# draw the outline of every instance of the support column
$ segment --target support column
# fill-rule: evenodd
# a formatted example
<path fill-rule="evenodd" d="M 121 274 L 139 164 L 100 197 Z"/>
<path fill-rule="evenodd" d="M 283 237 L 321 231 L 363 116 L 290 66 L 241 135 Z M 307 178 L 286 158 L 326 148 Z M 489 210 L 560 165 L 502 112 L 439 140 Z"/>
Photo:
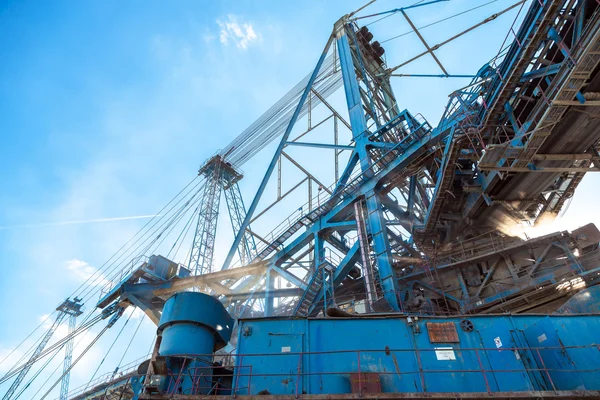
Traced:
<path fill-rule="evenodd" d="M 373 173 L 371 167 L 372 161 L 367 147 L 369 131 L 360 94 L 360 90 L 347 33 L 347 28 L 342 19 L 338 24 L 336 34 L 338 48 L 348 109 L 353 137 L 356 143 L 355 150 L 358 155 L 361 169 L 368 179 Z M 372 243 L 372 248 L 377 266 L 380 284 L 383 295 L 392 309 L 397 311 L 401 309 L 397 294 L 399 289 L 391 261 L 391 250 L 389 244 L 383 211 L 380 201 L 375 191 L 369 191 L 365 197 L 367 216 L 366 220 Z M 365 252 L 370 252 L 370 249 L 364 249 Z"/>
<path fill-rule="evenodd" d="M 265 288 L 265 296 L 264 317 L 268 317 L 273 315 L 274 305 L 274 300 L 273 296 L 274 284 L 275 275 L 271 268 L 269 268 L 266 273 Z"/>

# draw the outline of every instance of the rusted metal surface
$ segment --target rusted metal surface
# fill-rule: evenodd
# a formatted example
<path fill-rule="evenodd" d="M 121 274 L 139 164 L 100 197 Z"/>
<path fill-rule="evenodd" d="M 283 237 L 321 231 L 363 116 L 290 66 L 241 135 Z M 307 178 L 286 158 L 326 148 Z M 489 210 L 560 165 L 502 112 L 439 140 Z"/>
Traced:
<path fill-rule="evenodd" d="M 462 393 L 457 392 L 439 393 L 358 393 L 318 395 L 303 394 L 298 396 L 292 395 L 267 395 L 245 396 L 235 396 L 234 398 L 238 400 L 252 400 L 256 399 L 265 400 L 294 400 L 298 399 L 313 400 L 321 400 L 386 399 L 493 399 L 500 400 L 533 398 L 538 399 L 558 398 L 563 399 L 600 399 L 600 391 L 530 391 L 528 392 L 498 392 L 490 394 L 484 392 Z M 155 395 L 141 395 L 139 400 L 232 400 L 230 396 L 165 395 L 167 396 Z"/>
<path fill-rule="evenodd" d="M 360 373 L 354 373 L 350 374 L 350 380 L 352 393 L 382 393 L 380 375 L 376 373 L 366 373 L 362 372 Z"/>
<path fill-rule="evenodd" d="M 457 330 L 454 322 L 435 323 L 431 322 L 427 322 L 426 325 L 429 337 L 430 343 L 459 343 L 459 339 Z"/>

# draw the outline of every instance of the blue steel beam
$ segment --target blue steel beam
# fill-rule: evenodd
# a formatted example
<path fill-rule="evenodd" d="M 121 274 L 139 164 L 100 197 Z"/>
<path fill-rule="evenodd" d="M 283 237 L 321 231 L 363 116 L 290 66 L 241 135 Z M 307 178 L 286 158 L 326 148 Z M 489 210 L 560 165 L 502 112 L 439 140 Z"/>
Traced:
<path fill-rule="evenodd" d="M 351 119 L 353 136 L 358 139 L 356 148 L 347 167 L 347 172 L 344 179 L 339 182 L 334 194 L 335 196 L 349 184 L 351 174 L 359 160 L 363 174 L 356 190 L 335 200 L 335 206 L 324 214 L 308 227 L 308 231 L 276 254 L 273 260 L 277 265 L 281 265 L 303 246 L 312 240 L 319 240 L 319 234 L 325 229 L 336 230 L 334 226 L 325 227 L 341 215 L 344 210 L 361 196 L 370 195 L 382 181 L 411 162 L 417 157 L 430 151 L 429 147 L 441 138 L 447 136 L 450 126 L 458 124 L 460 119 L 455 112 L 450 117 L 441 121 L 439 126 L 435 129 L 425 138 L 410 138 L 411 140 L 401 144 L 369 142 L 364 135 L 370 133 L 360 122 L 356 123 Z M 351 55 L 351 51 L 346 39 L 346 50 L 339 47 L 340 56 L 343 51 L 347 50 L 346 55 L 350 56 L 340 60 L 344 72 L 344 62 L 346 62 L 344 80 L 350 114 L 355 114 L 356 118 L 365 118 L 362 101 L 366 101 L 360 95 L 360 88 L 356 82 L 357 91 L 348 88 L 347 78 L 356 81 L 355 68 Z M 378 146 L 393 147 L 395 159 L 376 173 L 370 168 L 370 156 L 367 146 L 357 146 L 361 139 L 370 146 Z M 382 253 L 375 253 L 379 256 L 384 253 L 389 254 L 389 243 L 387 249 L 383 240 L 373 240 L 379 243 L 379 249 L 384 249 Z M 373 220 L 368 224 L 377 227 L 385 226 L 385 219 Z M 416 179 L 412 179 L 412 190 L 411 203 L 414 204 Z M 342 43 L 346 35 L 341 35 L 338 39 L 338 43 Z M 265 181 L 271 173 L 267 172 L 262 184 L 264 190 Z M 256 195 L 253 203 L 259 201 L 261 192 Z M 376 236 L 379 232 L 371 230 L 371 235 Z M 508 57 L 510 62 L 515 62 L 514 58 Z M 492 85 L 491 93 L 497 88 Z M 374 206 L 370 209 L 382 209 Z M 222 268 L 228 268 L 227 262 Z M 365 168 L 365 160 L 369 166 Z M 528 77 L 533 80 L 534 75 Z M 479 94 L 474 92 L 477 98 Z"/>
<path fill-rule="evenodd" d="M 389 76 L 398 77 L 406 77 L 427 78 L 475 78 L 476 76 L 477 75 L 473 75 L 447 74 L 449 75 L 441 74 L 392 74 Z"/>
<path fill-rule="evenodd" d="M 367 148 L 369 132 L 360 92 L 348 36 L 348 30 L 353 32 L 350 26 L 338 27 L 337 45 L 344 83 L 344 87 L 352 132 L 356 146 L 356 151 L 360 159 L 361 172 L 367 177 L 373 173 L 371 156 Z M 396 278 L 391 262 L 391 254 L 383 210 L 377 193 L 373 189 L 365 193 L 365 201 L 367 209 L 367 225 L 373 244 L 372 244 L 383 295 L 393 310 L 400 310 L 400 305 L 397 297 L 398 287 Z M 370 253 L 370 249 L 363 249 L 364 252 Z M 361 58 L 359 53 L 357 58 Z"/>
<path fill-rule="evenodd" d="M 287 142 L 286 145 L 289 146 L 298 146 L 309 147 L 329 149 L 346 150 L 350 150 L 350 151 L 354 150 L 354 146 L 349 145 L 329 144 L 320 143 L 300 142 L 295 142 L 291 141 L 293 142 Z"/>
<path fill-rule="evenodd" d="M 291 283 L 298 287 L 302 289 L 306 289 L 307 285 L 300 279 L 294 275 L 287 271 L 277 266 L 273 265 L 267 270 L 276 273 Z"/>
<path fill-rule="evenodd" d="M 236 236 L 221 269 L 228 269 L 245 232 L 248 227 L 272 173 L 275 167 L 283 149 L 286 144 L 302 108 L 307 98 L 310 93 L 319 71 L 326 57 L 328 51 L 333 41 L 333 36 L 330 36 L 313 72 L 300 99 L 276 150 L 258 189 Z"/>
<path fill-rule="evenodd" d="M 274 299 L 273 295 L 274 287 L 274 272 L 268 269 L 266 273 L 265 289 L 265 298 L 264 315 L 269 316 L 273 315 L 274 307 Z"/>
<path fill-rule="evenodd" d="M 363 18 L 368 18 L 383 15 L 389 14 L 393 14 L 401 11 L 433 4 L 446 1 L 450 1 L 448 0 L 433 0 L 423 3 L 419 2 L 409 6 L 400 8 L 393 9 L 365 16 L 354 18 L 354 20 L 362 19 Z"/>

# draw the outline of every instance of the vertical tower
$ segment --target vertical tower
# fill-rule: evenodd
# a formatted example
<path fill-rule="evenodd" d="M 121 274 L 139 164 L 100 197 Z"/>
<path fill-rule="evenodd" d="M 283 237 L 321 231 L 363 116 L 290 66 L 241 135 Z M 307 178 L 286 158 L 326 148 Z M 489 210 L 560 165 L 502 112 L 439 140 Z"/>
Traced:
<path fill-rule="evenodd" d="M 81 299 L 76 298 L 72 301 L 67 298 L 57 309 L 57 311 L 69 316 L 68 327 L 68 335 L 70 338 L 65 345 L 65 356 L 63 366 L 63 375 L 61 383 L 60 400 L 68 400 L 68 393 L 73 350 L 73 339 L 71 336 L 75 329 L 76 325 L 76 318 L 82 314 L 82 308 Z"/>
<path fill-rule="evenodd" d="M 244 176 L 236 170 L 232 164 L 228 162 L 220 155 L 215 155 L 206 162 L 199 170 L 199 175 L 203 175 L 206 179 L 203 196 L 199 208 L 198 220 L 192 246 L 192 250 L 188 267 L 194 275 L 199 275 L 210 273 L 214 262 L 213 257 L 220 202 L 221 190 L 225 192 L 225 197 L 234 234 L 237 235 L 243 221 L 246 216 L 246 212 L 238 183 Z M 252 261 L 256 254 L 256 245 L 251 234 L 246 230 L 242 234 L 243 238 L 237 250 L 242 264 Z"/>
<path fill-rule="evenodd" d="M 72 300 L 67 299 L 57 308 L 58 314 L 53 324 L 44 335 L 29 359 L 25 364 L 2 399 L 3 400 L 10 400 L 35 362 L 36 362 L 56 330 L 68 315 L 69 317 L 69 334 L 73 333 L 75 326 L 75 318 L 82 314 L 81 307 L 82 309 L 81 299 L 76 298 Z M 63 376 L 61 390 L 60 400 L 67 400 L 69 377 L 69 372 L 72 358 L 73 340 L 71 337 L 66 343 L 65 351 L 64 369 L 67 373 Z"/>

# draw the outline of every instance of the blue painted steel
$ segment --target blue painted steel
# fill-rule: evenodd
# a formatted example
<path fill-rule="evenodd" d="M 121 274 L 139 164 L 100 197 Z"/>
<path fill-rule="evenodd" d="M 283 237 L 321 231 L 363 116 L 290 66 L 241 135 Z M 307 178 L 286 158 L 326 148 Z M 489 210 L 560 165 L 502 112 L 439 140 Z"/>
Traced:
<path fill-rule="evenodd" d="M 207 378 L 212 377 L 212 356 L 213 352 L 225 346 L 229 340 L 234 322 L 220 302 L 215 298 L 206 294 L 195 292 L 183 292 L 174 295 L 165 302 L 157 333 L 162 336 L 159 349 L 159 355 L 166 357 L 167 367 L 173 372 L 173 376 L 165 381 L 165 387 L 175 393 L 189 393 L 195 383 L 191 376 L 201 375 Z M 204 385 L 194 393 L 206 393 L 210 392 L 210 386 Z M 190 355 L 193 359 L 184 357 Z"/>
<path fill-rule="evenodd" d="M 600 353 L 595 345 L 600 324 L 600 315 L 574 316 L 555 316 L 519 315 L 513 316 L 423 317 L 409 322 L 405 316 L 397 315 L 331 319 L 267 319 L 239 321 L 237 369 L 239 376 L 234 377 L 238 394 L 257 394 L 266 389 L 271 395 L 288 394 L 338 394 L 351 392 L 350 375 L 359 372 L 380 374 L 382 392 L 527 392 L 535 390 L 600 390 Z M 459 341 L 452 343 L 431 343 L 427 323 L 449 323 L 454 325 Z M 471 330 L 460 329 L 463 317 L 473 324 Z"/>
<path fill-rule="evenodd" d="M 575 314 L 596 313 L 600 313 L 600 285 L 596 285 L 581 291 L 573 296 L 562 306 L 557 311 L 558 314 Z"/>
<path fill-rule="evenodd" d="M 142 385 L 142 381 L 143 377 L 137 377 L 135 376 L 131 378 L 131 385 L 133 393 L 133 396 L 131 400 L 138 400 L 139 398 L 139 394 L 140 394 L 143 387 Z"/>
<path fill-rule="evenodd" d="M 354 150 L 354 146 L 348 145 L 330 144 L 320 143 L 300 142 L 296 142 L 292 141 L 285 144 L 288 146 L 297 146 L 312 147 L 329 149 Z"/>
<path fill-rule="evenodd" d="M 352 132 L 356 145 L 356 151 L 360 159 L 360 164 L 363 174 L 368 177 L 373 174 L 371 157 L 367 148 L 369 131 L 361 99 L 358 80 L 356 74 L 349 42 L 347 35 L 343 34 L 337 38 L 337 44 L 342 72 L 347 103 Z M 383 214 L 383 209 L 377 193 L 373 189 L 365 192 L 365 201 L 367 209 L 367 225 L 373 241 L 373 250 L 375 254 L 375 260 L 384 297 L 393 310 L 400 310 L 400 303 L 397 296 L 398 286 L 395 273 L 390 259 L 391 253 L 385 220 Z M 369 252 L 369 248 L 362 251 Z"/>
<path fill-rule="evenodd" d="M 272 294 L 274 287 L 274 273 L 272 269 L 268 269 L 266 273 L 265 286 L 265 292 L 266 290 L 265 299 L 264 315 L 269 316 L 273 314 L 274 304 L 274 298 Z"/>
<path fill-rule="evenodd" d="M 372 17 L 387 14 L 391 14 L 396 13 L 402 10 L 406 10 L 410 9 L 424 6 L 436 3 L 446 1 L 450 1 L 448 0 L 434 0 L 423 3 L 413 4 L 413 5 L 401 8 L 398 8 L 386 11 L 368 15 L 368 17 Z"/>
<path fill-rule="evenodd" d="M 269 166 L 257 191 L 237 234 L 221 269 L 228 269 L 235 253 L 245 232 L 249 225 L 255 210 L 273 171 L 281 153 L 289 137 L 304 104 L 318 75 L 318 73 L 325 59 L 330 46 L 333 41 L 333 36 L 330 36 L 325 47 L 300 99 L 277 148 Z"/>
<path fill-rule="evenodd" d="M 465 75 L 447 74 L 449 75 L 441 74 L 392 74 L 392 76 L 401 77 L 408 77 L 429 78 L 474 78 L 477 76 L 473 75 Z"/>
<path fill-rule="evenodd" d="M 269 269 L 273 272 L 274 272 L 281 276 L 285 279 L 289 281 L 289 282 L 302 289 L 306 289 L 307 287 L 306 283 L 294 275 L 283 269 L 275 265 L 272 265 Z"/>
<path fill-rule="evenodd" d="M 145 269 L 150 272 L 157 277 L 163 279 L 168 279 L 177 273 L 178 269 L 178 264 L 160 255 L 153 255 L 150 256 L 146 265 Z"/>
<path fill-rule="evenodd" d="M 174 295 L 168 299 L 165 303 L 159 325 L 158 330 L 163 336 L 161 344 L 161 354 L 164 354 L 162 350 L 179 346 L 176 342 L 185 338 L 177 336 L 173 337 L 169 330 L 171 328 L 178 324 L 196 326 L 201 326 L 210 331 L 215 335 L 214 346 L 210 351 L 216 350 L 226 345 L 230 338 L 233 325 L 233 320 L 229 315 L 222 304 L 218 299 L 206 294 L 195 292 L 182 292 Z M 174 344 L 168 344 L 172 339 Z"/>

